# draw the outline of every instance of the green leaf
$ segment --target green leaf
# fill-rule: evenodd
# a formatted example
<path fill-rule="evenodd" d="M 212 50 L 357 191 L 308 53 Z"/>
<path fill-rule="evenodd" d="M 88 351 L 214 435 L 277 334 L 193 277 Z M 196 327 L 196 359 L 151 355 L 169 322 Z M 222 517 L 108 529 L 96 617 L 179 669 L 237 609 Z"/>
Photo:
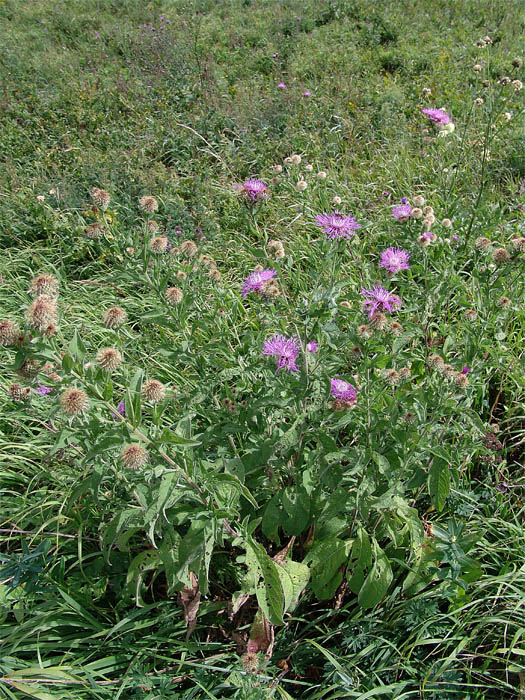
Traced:
<path fill-rule="evenodd" d="M 342 565 L 347 561 L 348 555 L 351 547 L 352 541 L 343 541 L 336 538 L 332 538 L 315 543 L 303 562 L 310 565 L 311 575 L 311 584 L 314 594 L 320 599 L 328 599 L 332 598 L 343 579 Z"/>
<path fill-rule="evenodd" d="M 393 577 L 390 564 L 386 555 L 374 539 L 373 546 L 375 561 L 359 592 L 358 598 L 358 602 L 361 607 L 365 609 L 373 607 L 379 603 L 386 593 Z"/>
<path fill-rule="evenodd" d="M 187 448 L 192 447 L 196 447 L 202 443 L 199 441 L 180 436 L 173 431 L 168 428 L 163 428 L 161 435 L 161 442 L 169 444 Z"/>
<path fill-rule="evenodd" d="M 82 362 L 86 352 L 86 348 L 79 335 L 77 330 L 75 329 L 73 337 L 68 346 L 69 353 L 73 359 L 77 364 Z"/>
<path fill-rule="evenodd" d="M 308 566 L 303 563 L 295 562 L 290 559 L 286 559 L 280 563 L 276 563 L 278 573 L 280 578 L 285 600 L 284 605 L 285 612 L 293 610 L 296 606 L 302 592 L 308 583 L 310 576 L 310 571 Z"/>
<path fill-rule="evenodd" d="M 254 555 L 261 573 L 261 577 L 256 585 L 256 594 L 259 605 L 264 614 L 271 624 L 283 625 L 283 615 L 285 608 L 285 599 L 282 585 L 277 566 L 268 555 L 263 548 L 250 537 L 248 537 L 245 544 L 247 549 L 250 548 Z"/>
<path fill-rule="evenodd" d="M 282 526 L 287 535 L 298 535 L 306 529 L 310 523 L 310 499 L 306 491 L 303 487 L 294 486 L 285 488 L 282 493 L 281 502 L 287 517 L 283 519 Z"/>
<path fill-rule="evenodd" d="M 267 504 L 263 514 L 262 523 L 262 529 L 264 536 L 280 545 L 280 541 L 278 531 L 281 521 L 282 516 L 281 501 L 281 493 L 277 492 Z"/>
<path fill-rule="evenodd" d="M 351 560 L 348 567 L 347 572 L 348 581 L 350 590 L 357 595 L 361 589 L 364 582 L 366 573 L 372 564 L 372 549 L 369 537 L 364 529 L 360 526 L 352 547 Z"/>
<path fill-rule="evenodd" d="M 442 511 L 450 490 L 450 472 L 448 463 L 439 457 L 434 459 L 428 474 L 428 490 L 432 503 L 438 511 Z"/>

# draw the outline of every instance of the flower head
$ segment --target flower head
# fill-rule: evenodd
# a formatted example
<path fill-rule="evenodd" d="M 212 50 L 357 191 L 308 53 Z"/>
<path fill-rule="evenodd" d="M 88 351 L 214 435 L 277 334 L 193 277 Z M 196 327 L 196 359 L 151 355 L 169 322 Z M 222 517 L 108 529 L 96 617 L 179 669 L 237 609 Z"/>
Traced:
<path fill-rule="evenodd" d="M 165 386 L 159 381 L 154 379 L 150 379 L 145 382 L 142 388 L 142 393 L 145 399 L 151 403 L 158 403 L 164 399 L 166 392 Z"/>
<path fill-rule="evenodd" d="M 286 85 L 284 82 L 281 82 L 277 84 L 277 87 L 280 89 L 286 89 L 287 86 Z"/>
<path fill-rule="evenodd" d="M 152 196 L 143 196 L 139 198 L 139 205 L 141 209 L 147 213 L 155 213 L 158 209 L 158 203 L 156 199 Z"/>
<path fill-rule="evenodd" d="M 53 297 L 58 294 L 58 283 L 55 277 L 45 274 L 41 274 L 34 278 L 31 283 L 30 290 L 34 296 L 47 295 Z"/>
<path fill-rule="evenodd" d="M 332 213 L 324 213 L 316 216 L 316 224 L 323 229 L 329 239 L 344 238 L 351 238 L 355 231 L 362 227 L 353 216 L 347 216 L 336 210 Z"/>
<path fill-rule="evenodd" d="M 129 469 L 138 469 L 146 465 L 148 461 L 148 453 L 141 445 L 135 444 L 127 444 L 122 451 L 120 457 L 124 466 Z"/>
<path fill-rule="evenodd" d="M 306 346 L 306 350 L 311 353 L 316 353 L 318 350 L 318 343 L 315 341 L 310 341 Z"/>
<path fill-rule="evenodd" d="M 410 216 L 411 216 L 412 212 L 412 208 L 410 204 L 405 201 L 401 205 L 397 205 L 392 207 L 392 215 L 398 220 L 402 222 L 407 221 Z"/>
<path fill-rule="evenodd" d="M 268 187 L 262 180 L 255 178 L 250 178 L 244 182 L 241 186 L 236 186 L 242 196 L 244 196 L 249 202 L 254 203 L 268 198 Z"/>
<path fill-rule="evenodd" d="M 34 390 L 37 395 L 42 396 L 43 396 L 49 393 L 53 390 L 52 388 L 44 385 L 38 385 Z"/>
<path fill-rule="evenodd" d="M 89 400 L 87 394 L 81 389 L 72 387 L 64 391 L 60 399 L 61 406 L 65 413 L 71 416 L 74 416 L 85 412 L 89 405 Z"/>
<path fill-rule="evenodd" d="M 392 312 L 401 305 L 401 300 L 399 296 L 395 295 L 388 291 L 384 287 L 376 286 L 369 290 L 362 287 L 360 291 L 365 299 L 363 302 L 363 310 L 369 310 L 368 317 L 371 318 L 377 310 Z"/>
<path fill-rule="evenodd" d="M 408 262 L 410 255 L 406 250 L 392 247 L 391 247 L 382 252 L 381 257 L 380 266 L 386 268 L 389 274 L 395 274 L 401 270 L 411 269 Z"/>
<path fill-rule="evenodd" d="M 20 328 L 18 324 L 14 321 L 8 319 L 0 320 L 0 345 L 7 346 L 15 343 L 18 338 L 20 334 Z"/>
<path fill-rule="evenodd" d="M 104 314 L 103 320 L 106 327 L 111 329 L 120 327 L 125 322 L 127 318 L 127 314 L 125 310 L 118 306 L 109 308 Z"/>
<path fill-rule="evenodd" d="M 47 331 L 50 325 L 55 325 L 58 321 L 58 312 L 55 298 L 44 294 L 42 294 L 35 299 L 26 311 L 26 320 L 31 327 L 43 333 Z"/>
<path fill-rule="evenodd" d="M 450 115 L 446 112 L 444 110 L 432 108 L 426 108 L 421 111 L 425 115 L 433 122 L 440 125 L 446 125 L 452 121 Z"/>
<path fill-rule="evenodd" d="M 357 398 L 357 391 L 353 385 L 341 379 L 335 378 L 330 378 L 331 390 L 331 395 L 336 399 L 338 399 L 348 403 L 354 403 Z"/>
<path fill-rule="evenodd" d="M 122 355 L 116 348 L 112 348 L 108 347 L 100 350 L 97 354 L 97 362 L 104 370 L 109 371 L 114 371 L 119 368 L 122 362 Z"/>
<path fill-rule="evenodd" d="M 98 188 L 94 188 L 91 193 L 91 196 L 95 204 L 101 207 L 106 207 L 109 203 L 111 198 L 109 193 L 105 190 Z"/>
<path fill-rule="evenodd" d="M 260 293 L 264 292 L 264 285 L 277 275 L 277 271 L 272 268 L 266 268 L 268 269 L 257 270 L 248 275 L 244 283 L 241 295 L 244 299 L 250 292 L 256 292 Z"/>
<path fill-rule="evenodd" d="M 299 371 L 295 361 L 298 355 L 300 346 L 298 338 L 287 338 L 282 335 L 276 335 L 263 343 L 262 355 L 274 355 L 277 359 L 277 372 L 281 369 L 286 368 L 290 373 Z"/>
<path fill-rule="evenodd" d="M 182 302 L 183 298 L 183 293 L 179 288 L 175 287 L 171 287 L 166 290 L 166 296 L 168 303 L 173 304 L 171 305 L 176 305 Z"/>

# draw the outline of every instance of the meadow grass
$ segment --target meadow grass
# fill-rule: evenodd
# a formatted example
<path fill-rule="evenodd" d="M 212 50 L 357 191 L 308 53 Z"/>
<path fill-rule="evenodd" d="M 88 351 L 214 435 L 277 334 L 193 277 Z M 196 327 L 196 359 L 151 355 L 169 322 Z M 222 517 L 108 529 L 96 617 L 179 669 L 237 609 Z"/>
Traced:
<path fill-rule="evenodd" d="M 523 132 L 522 9 L 518 0 L 258 1 L 135 2 L 131 0 L 75 0 L 67 4 L 0 2 L 2 86 L 0 217 L 0 350 L 0 697 L 54 699 L 305 698 L 319 700 L 368 697 L 489 700 L 520 697 L 525 688 L 523 632 L 525 628 L 524 440 Z M 381 267 L 389 247 L 407 251 L 408 267 Z M 445 109 L 456 129 L 441 130 L 421 110 Z M 316 217 L 336 211 L 356 220 L 335 217 L 331 237 Z M 373 315 L 365 295 L 379 286 L 383 301 Z M 251 177 L 266 183 L 261 197 L 244 185 Z M 410 205 L 407 221 L 393 215 L 405 197 Z M 117 324 L 104 315 L 114 306 L 126 312 Z M 266 285 L 251 274 L 272 269 Z"/>

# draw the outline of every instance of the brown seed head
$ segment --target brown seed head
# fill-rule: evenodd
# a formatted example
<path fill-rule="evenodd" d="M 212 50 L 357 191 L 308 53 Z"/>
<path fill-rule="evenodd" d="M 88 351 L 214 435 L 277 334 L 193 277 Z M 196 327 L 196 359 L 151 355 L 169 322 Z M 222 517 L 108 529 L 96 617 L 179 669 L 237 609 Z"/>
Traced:
<path fill-rule="evenodd" d="M 441 223 L 442 223 L 442 226 L 446 228 L 450 228 L 452 226 L 452 222 L 451 219 L 447 218 L 444 218 Z"/>
<path fill-rule="evenodd" d="M 511 301 L 508 297 L 504 296 L 503 296 L 499 298 L 497 302 L 497 306 L 504 309 L 508 309 L 511 305 Z"/>
<path fill-rule="evenodd" d="M 457 386 L 462 388 L 466 387 L 469 383 L 469 380 L 467 375 L 460 372 L 456 372 L 453 376 L 454 381 Z"/>
<path fill-rule="evenodd" d="M 496 264 L 504 264 L 509 262 L 511 258 L 510 254 L 506 249 L 501 247 L 494 250 L 493 255 L 493 259 Z"/>
<path fill-rule="evenodd" d="M 171 287 L 166 290 L 166 296 L 167 300 L 170 304 L 175 305 L 179 304 L 183 299 L 183 293 L 179 288 L 175 287 Z"/>
<path fill-rule="evenodd" d="M 104 314 L 103 321 L 106 328 L 113 329 L 119 327 L 126 322 L 127 318 L 127 313 L 123 308 L 116 306 L 108 309 Z"/>
<path fill-rule="evenodd" d="M 187 275 L 185 271 L 181 270 L 179 270 L 176 275 L 176 278 L 179 280 L 183 280 L 187 278 Z"/>
<path fill-rule="evenodd" d="M 5 346 L 15 344 L 17 340 L 21 333 L 19 325 L 14 321 L 8 319 L 0 320 L 0 345 Z"/>
<path fill-rule="evenodd" d="M 159 223 L 153 220 L 148 220 L 146 225 L 147 231 L 150 235 L 154 235 L 159 229 Z"/>
<path fill-rule="evenodd" d="M 220 271 L 216 268 L 214 268 L 209 271 L 208 275 L 211 280 L 217 283 L 221 281 L 221 275 Z"/>
<path fill-rule="evenodd" d="M 91 193 L 91 196 L 95 204 L 99 206 L 105 208 L 109 203 L 111 198 L 109 193 L 105 190 L 97 188 L 94 188 Z"/>
<path fill-rule="evenodd" d="M 344 300 L 340 302 L 340 306 L 344 308 L 350 309 L 352 308 L 352 304 L 351 302 L 347 300 Z"/>
<path fill-rule="evenodd" d="M 28 325 L 41 332 L 45 332 L 50 324 L 58 324 L 58 314 L 56 300 L 50 296 L 43 294 L 36 298 L 28 308 L 25 315 Z"/>
<path fill-rule="evenodd" d="M 412 209 L 411 214 L 412 218 L 418 219 L 422 218 L 423 214 L 422 209 L 418 207 L 416 207 Z"/>
<path fill-rule="evenodd" d="M 84 228 L 84 235 L 89 239 L 97 239 L 101 237 L 104 233 L 104 229 L 100 223 L 97 222 L 90 224 Z"/>
<path fill-rule="evenodd" d="M 184 255 L 188 257 L 192 257 L 197 251 L 197 245 L 191 240 L 186 240 L 181 243 L 180 248 L 180 252 Z"/>
<path fill-rule="evenodd" d="M 224 398 L 222 401 L 222 407 L 226 410 L 232 413 L 235 413 L 236 409 L 236 407 L 235 403 L 232 399 L 228 398 Z"/>
<path fill-rule="evenodd" d="M 72 387 L 64 391 L 61 396 L 60 399 L 61 406 L 65 413 L 71 416 L 78 415 L 85 412 L 89 405 L 89 400 L 87 394 L 81 389 Z"/>
<path fill-rule="evenodd" d="M 468 322 L 473 322 L 478 318 L 478 314 L 475 310 L 471 309 L 469 309 L 465 311 L 464 315 L 465 317 Z"/>
<path fill-rule="evenodd" d="M 400 377 L 398 372 L 394 369 L 386 369 L 383 373 L 383 378 L 385 382 L 393 386 L 399 385 Z"/>
<path fill-rule="evenodd" d="M 276 259 L 281 259 L 285 257 L 285 252 L 283 244 L 280 240 L 273 239 L 268 242 L 267 247 L 269 253 L 273 255 Z"/>
<path fill-rule="evenodd" d="M 456 373 L 456 370 L 449 364 L 442 364 L 444 365 L 439 368 L 442 373 L 443 373 L 445 377 L 450 379 L 454 377 Z"/>
<path fill-rule="evenodd" d="M 14 383 L 10 385 L 8 390 L 10 396 L 13 401 L 19 402 L 27 400 L 29 398 L 31 390 L 30 387 L 24 387 L 18 383 Z"/>
<path fill-rule="evenodd" d="M 154 197 L 150 196 L 143 196 L 139 198 L 139 205 L 141 209 L 147 213 L 155 213 L 158 209 L 158 202 Z"/>
<path fill-rule="evenodd" d="M 395 321 L 391 321 L 389 325 L 389 330 L 393 335 L 398 336 L 402 334 L 403 330 L 403 328 L 401 324 Z"/>
<path fill-rule="evenodd" d="M 415 207 L 423 207 L 425 204 L 425 198 L 421 195 L 416 195 L 413 200 L 413 203 Z"/>
<path fill-rule="evenodd" d="M 153 379 L 146 381 L 143 385 L 142 389 L 142 393 L 146 401 L 148 401 L 151 403 L 158 403 L 164 399 L 166 394 L 166 388 L 160 381 Z"/>
<path fill-rule="evenodd" d="M 122 463 L 126 468 L 136 470 L 145 466 L 148 461 L 148 453 L 140 444 L 129 444 L 123 448 L 120 455 Z"/>
<path fill-rule="evenodd" d="M 200 255 L 199 258 L 199 263 L 201 264 L 209 270 L 214 269 L 217 267 L 215 260 L 209 256 L 205 255 Z"/>
<path fill-rule="evenodd" d="M 439 370 L 443 367 L 445 363 L 442 357 L 436 354 L 434 354 L 429 356 L 428 361 L 429 365 L 434 368 Z"/>
<path fill-rule="evenodd" d="M 372 331 L 371 331 L 369 326 L 365 324 L 361 324 L 363 325 L 358 326 L 356 330 L 358 336 L 363 338 L 366 339 L 370 338 L 372 335 Z"/>
<path fill-rule="evenodd" d="M 120 366 L 122 362 L 122 357 L 120 352 L 115 348 L 104 348 L 99 350 L 97 354 L 97 361 L 102 368 L 107 371 L 113 371 L 117 370 Z"/>
<path fill-rule="evenodd" d="M 168 247 L 168 238 L 165 236 L 160 236 L 154 238 L 150 240 L 149 245 L 150 248 L 154 253 L 161 254 L 165 253 Z"/>
<path fill-rule="evenodd" d="M 369 321 L 369 324 L 373 329 L 378 330 L 383 330 L 387 325 L 388 321 L 386 315 L 379 311 L 375 311 Z"/>
<path fill-rule="evenodd" d="M 511 242 L 516 250 L 520 252 L 525 252 L 525 237 L 516 237 L 518 238 L 513 238 Z"/>
<path fill-rule="evenodd" d="M 33 279 L 30 286 L 30 291 L 33 296 L 47 295 L 53 297 L 57 296 L 59 287 L 56 278 L 50 275 L 42 274 Z"/>
<path fill-rule="evenodd" d="M 409 367 L 404 367 L 399 369 L 399 376 L 400 380 L 404 381 L 408 380 L 411 376 L 411 368 Z"/>
<path fill-rule="evenodd" d="M 423 208 L 423 214 L 426 216 L 435 214 L 434 213 L 434 211 L 432 206 L 431 206 L 428 205 Z"/>
<path fill-rule="evenodd" d="M 475 241 L 475 246 L 477 249 L 485 251 L 489 249 L 491 245 L 491 243 L 489 239 L 485 237 L 478 237 Z"/>

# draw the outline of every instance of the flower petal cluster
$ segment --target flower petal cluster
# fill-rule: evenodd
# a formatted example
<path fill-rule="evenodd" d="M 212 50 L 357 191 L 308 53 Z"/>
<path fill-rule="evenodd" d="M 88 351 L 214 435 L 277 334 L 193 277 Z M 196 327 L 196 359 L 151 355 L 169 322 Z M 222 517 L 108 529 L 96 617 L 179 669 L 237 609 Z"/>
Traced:
<path fill-rule="evenodd" d="M 400 205 L 392 206 L 392 214 L 397 220 L 404 221 L 408 220 L 412 213 L 412 208 L 410 204 L 405 202 Z"/>
<path fill-rule="evenodd" d="M 240 194 L 250 201 L 254 203 L 268 198 L 268 187 L 262 180 L 255 178 L 250 178 L 239 187 Z"/>
<path fill-rule="evenodd" d="M 300 343 L 298 339 L 294 338 L 288 338 L 283 335 L 276 335 L 263 343 L 262 354 L 268 356 L 275 356 L 277 359 L 277 371 L 284 368 L 291 373 L 300 371 L 296 364 L 296 359 L 299 353 Z"/>
<path fill-rule="evenodd" d="M 448 124 L 452 121 L 450 115 L 442 109 L 426 108 L 421 111 L 425 115 L 433 122 L 440 125 L 444 125 Z"/>
<path fill-rule="evenodd" d="M 272 268 L 268 268 L 261 270 L 257 270 L 248 275 L 245 281 L 240 295 L 244 298 L 251 292 L 257 292 L 262 293 L 264 290 L 264 285 L 270 280 L 277 275 L 277 271 Z"/>
<path fill-rule="evenodd" d="M 331 390 L 331 395 L 336 399 L 350 403 L 354 403 L 357 398 L 357 391 L 353 385 L 341 379 L 335 378 L 330 378 Z"/>
<path fill-rule="evenodd" d="M 408 263 L 410 255 L 406 250 L 392 247 L 391 247 L 382 252 L 381 257 L 380 266 L 385 268 L 389 274 L 395 274 L 401 270 L 405 270 L 410 269 L 410 265 Z"/>
<path fill-rule="evenodd" d="M 402 305 L 400 297 L 390 292 L 383 287 L 376 286 L 369 290 L 363 287 L 361 288 L 360 292 L 363 296 L 365 298 L 363 302 L 363 310 L 368 310 L 368 317 L 371 318 L 376 311 L 383 311 L 385 310 L 391 313 Z"/>
<path fill-rule="evenodd" d="M 356 230 L 362 227 L 353 216 L 347 216 L 336 210 L 330 214 L 326 212 L 316 216 L 316 225 L 322 228 L 329 239 L 344 238 L 351 238 Z"/>

